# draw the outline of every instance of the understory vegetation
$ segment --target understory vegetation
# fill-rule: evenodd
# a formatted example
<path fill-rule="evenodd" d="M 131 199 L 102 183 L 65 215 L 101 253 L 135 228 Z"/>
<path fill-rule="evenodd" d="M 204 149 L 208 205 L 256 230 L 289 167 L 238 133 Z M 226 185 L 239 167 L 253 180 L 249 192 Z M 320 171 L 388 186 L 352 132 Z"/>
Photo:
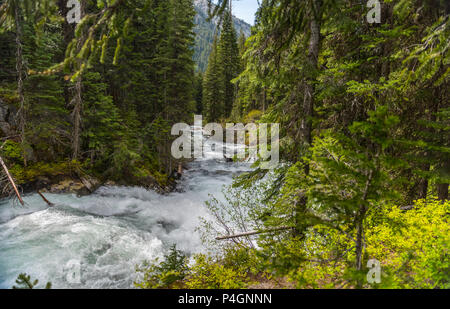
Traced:
<path fill-rule="evenodd" d="M 142 278 L 136 282 L 136 287 L 143 288 L 233 289 L 254 288 L 353 288 L 358 287 L 366 288 L 409 289 L 448 289 L 450 273 L 449 238 L 450 227 L 447 219 L 450 209 L 450 202 L 442 203 L 435 200 L 418 200 L 413 210 L 403 210 L 398 206 L 384 205 L 370 213 L 367 218 L 367 232 L 365 236 L 365 260 L 374 259 L 381 263 L 380 283 L 369 283 L 366 279 L 369 268 L 364 267 L 361 272 L 354 271 L 354 243 L 347 234 L 326 225 L 318 225 L 308 229 L 305 236 L 300 238 L 277 234 L 261 237 L 257 242 L 258 247 L 250 247 L 243 241 L 231 243 L 220 250 L 216 248 L 209 256 L 202 254 L 189 259 L 174 247 L 162 262 L 155 261 L 137 268 Z"/>

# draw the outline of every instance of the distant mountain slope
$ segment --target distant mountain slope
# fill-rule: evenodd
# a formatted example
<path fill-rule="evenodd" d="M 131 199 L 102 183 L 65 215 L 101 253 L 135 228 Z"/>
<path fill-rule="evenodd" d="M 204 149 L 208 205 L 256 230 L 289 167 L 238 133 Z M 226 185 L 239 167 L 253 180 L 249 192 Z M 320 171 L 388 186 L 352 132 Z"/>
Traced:
<path fill-rule="evenodd" d="M 213 42 L 216 24 L 217 24 L 217 20 L 207 21 L 208 15 L 208 7 L 207 0 L 194 0 L 195 6 L 197 14 L 195 20 L 196 26 L 194 30 L 196 34 L 195 48 L 194 53 L 194 60 L 197 65 L 197 69 L 202 72 L 206 71 L 209 55 L 211 51 L 211 46 Z M 251 34 L 251 26 L 244 21 L 235 17 L 234 18 L 234 25 L 238 36 L 239 36 L 241 29 L 247 37 Z"/>

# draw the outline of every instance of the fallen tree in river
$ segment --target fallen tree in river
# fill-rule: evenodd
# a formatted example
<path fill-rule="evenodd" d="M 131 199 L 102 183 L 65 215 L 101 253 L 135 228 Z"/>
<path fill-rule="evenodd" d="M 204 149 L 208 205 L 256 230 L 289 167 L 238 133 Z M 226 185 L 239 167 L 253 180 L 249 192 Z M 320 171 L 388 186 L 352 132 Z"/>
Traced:
<path fill-rule="evenodd" d="M 21 196 L 13 178 L 10 173 L 6 165 L 1 156 L 0 157 L 0 165 L 2 166 L 4 173 L 6 177 L 4 177 L 0 179 L 0 183 L 2 183 L 3 191 L 4 194 L 12 195 L 15 194 L 15 195 L 23 207 L 25 204 Z"/>
<path fill-rule="evenodd" d="M 217 237 L 216 240 L 227 240 L 237 238 L 246 237 L 256 235 L 269 233 L 274 232 L 289 230 L 294 229 L 291 227 L 284 226 L 282 227 L 259 231 L 254 231 L 238 234 L 226 236 Z"/>

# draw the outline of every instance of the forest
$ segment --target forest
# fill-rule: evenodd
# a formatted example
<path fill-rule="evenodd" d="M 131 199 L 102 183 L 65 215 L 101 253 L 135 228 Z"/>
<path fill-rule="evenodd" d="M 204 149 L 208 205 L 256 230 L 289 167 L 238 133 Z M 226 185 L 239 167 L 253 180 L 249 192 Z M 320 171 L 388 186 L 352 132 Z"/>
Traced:
<path fill-rule="evenodd" d="M 443 0 L 380 0 L 379 22 L 374 22 L 370 5 L 365 1 L 347 0 L 261 0 L 250 36 L 234 28 L 232 0 L 209 1 L 209 19 L 217 19 L 207 63 L 195 63 L 195 9 L 193 0 L 81 0 L 81 21 L 69 24 L 67 0 L 0 0 L 0 155 L 16 183 L 25 190 L 40 190 L 63 177 L 93 178 L 104 184 L 135 186 L 167 193 L 174 189 L 174 170 L 189 163 L 171 157 L 171 127 L 178 122 L 192 123 L 195 114 L 202 114 L 206 123 L 280 123 L 280 164 L 273 170 L 264 170 L 257 159 L 250 170 L 234 176 L 232 184 L 223 188 L 224 200 L 211 195 L 204 205 L 209 215 L 202 218 L 197 229 L 206 250 L 188 253 L 174 245 L 159 259 L 135 267 L 137 278 L 132 285 L 138 288 L 236 289 L 253 288 L 333 288 L 450 289 L 450 205 L 448 189 L 450 181 L 450 102 L 449 94 L 450 62 L 450 2 Z M 5 176 L 2 181 L 4 197 L 11 189 Z"/>

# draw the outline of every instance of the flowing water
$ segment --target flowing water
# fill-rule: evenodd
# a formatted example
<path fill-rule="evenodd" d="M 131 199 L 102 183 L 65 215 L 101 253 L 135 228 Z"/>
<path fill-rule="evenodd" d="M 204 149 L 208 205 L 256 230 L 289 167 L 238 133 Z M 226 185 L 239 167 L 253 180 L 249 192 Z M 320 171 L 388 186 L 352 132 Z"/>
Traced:
<path fill-rule="evenodd" d="M 205 141 L 205 157 L 191 162 L 179 185 L 180 192 L 162 195 L 141 188 L 129 187 L 102 187 L 92 195 L 80 198 L 70 194 L 60 195 L 46 194 L 47 198 L 58 206 L 49 208 L 37 194 L 25 196 L 26 207 L 13 206 L 9 200 L 0 201 L 0 288 L 11 288 L 19 274 L 24 272 L 40 280 L 41 284 L 51 280 L 54 288 L 132 288 L 136 277 L 135 266 L 146 260 L 152 260 L 163 255 L 171 245 L 176 244 L 178 249 L 190 254 L 200 252 L 204 249 L 195 228 L 199 226 L 199 217 L 209 217 L 204 203 L 211 194 L 222 200 L 222 186 L 231 184 L 233 176 L 249 169 L 249 165 L 245 163 L 226 163 L 220 148 L 210 149 L 211 141 Z M 79 284 L 70 273 L 79 267 L 80 271 Z M 235 147 L 233 144 L 224 147 Z"/>

